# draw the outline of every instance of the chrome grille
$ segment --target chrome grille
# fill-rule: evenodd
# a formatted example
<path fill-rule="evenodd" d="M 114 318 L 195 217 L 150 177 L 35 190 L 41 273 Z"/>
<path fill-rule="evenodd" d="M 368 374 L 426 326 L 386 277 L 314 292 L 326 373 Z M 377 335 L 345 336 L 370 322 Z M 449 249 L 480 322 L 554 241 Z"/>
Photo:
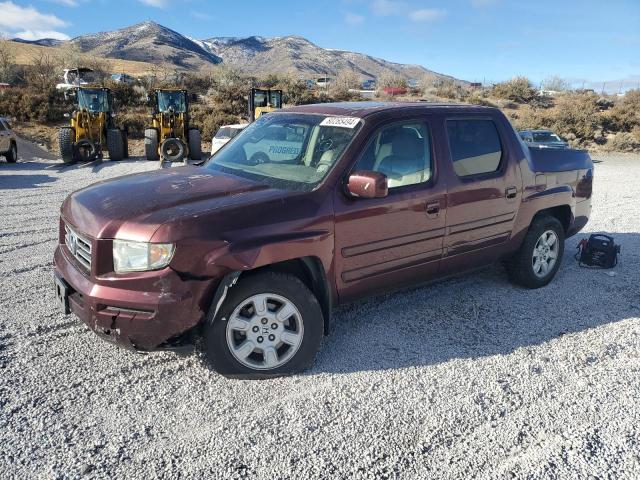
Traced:
<path fill-rule="evenodd" d="M 65 223 L 65 243 L 69 250 L 76 260 L 88 270 L 91 270 L 91 264 L 92 250 L 91 241 L 85 237 L 81 236 L 67 225 Z"/>

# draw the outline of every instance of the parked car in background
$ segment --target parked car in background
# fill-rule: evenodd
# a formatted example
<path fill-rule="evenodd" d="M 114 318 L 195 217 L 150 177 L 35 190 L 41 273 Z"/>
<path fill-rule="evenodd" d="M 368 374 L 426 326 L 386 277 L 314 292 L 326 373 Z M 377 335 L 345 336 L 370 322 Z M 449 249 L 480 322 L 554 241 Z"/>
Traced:
<path fill-rule="evenodd" d="M 550 130 L 525 130 L 520 132 L 519 131 L 521 137 L 528 145 L 543 148 L 561 148 L 559 149 L 569 148 L 569 144 L 559 136 Z"/>
<path fill-rule="evenodd" d="M 135 78 L 127 74 L 123 73 L 118 73 L 120 74 L 112 74 L 111 77 L 112 81 L 116 83 L 134 84 L 137 80 Z"/>
<path fill-rule="evenodd" d="M 363 81 L 361 85 L 361 88 L 364 90 L 375 90 L 376 86 L 376 82 L 375 79 L 368 79 L 364 81 Z"/>
<path fill-rule="evenodd" d="M 227 143 L 242 131 L 249 124 L 235 124 L 231 125 L 226 125 L 221 127 L 212 139 L 211 154 L 212 156 L 214 154 Z"/>
<path fill-rule="evenodd" d="M 332 79 L 329 77 L 322 77 L 316 79 L 316 86 L 322 88 L 328 88 L 331 83 L 332 83 Z"/>
<path fill-rule="evenodd" d="M 102 182 L 73 193 L 63 202 L 59 224 L 59 240 L 54 257 L 56 300 L 64 313 L 73 312 L 101 337 L 136 350 L 148 351 L 197 340 L 211 366 L 226 376 L 258 379 L 297 372 L 312 365 L 324 335 L 331 330 L 333 307 L 356 299 L 469 271 L 503 261 L 513 282 L 528 288 L 541 288 L 553 280 L 563 257 L 565 240 L 585 227 L 591 211 L 593 164 L 586 151 L 525 148 L 503 113 L 497 109 L 477 106 L 416 103 L 349 102 L 291 107 L 260 117 L 203 165 L 153 171 Z M 375 354 L 384 356 L 385 350 L 374 345 Z"/>
<path fill-rule="evenodd" d="M 16 163 L 18 156 L 17 142 L 16 137 L 11 128 L 11 126 L 6 118 L 0 117 L 0 155 L 3 155 L 6 159 L 8 163 Z"/>

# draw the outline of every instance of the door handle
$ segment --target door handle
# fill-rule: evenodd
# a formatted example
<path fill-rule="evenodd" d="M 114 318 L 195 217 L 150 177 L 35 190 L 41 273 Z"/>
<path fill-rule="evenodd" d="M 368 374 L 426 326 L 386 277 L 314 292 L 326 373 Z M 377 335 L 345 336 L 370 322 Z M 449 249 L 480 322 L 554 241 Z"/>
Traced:
<path fill-rule="evenodd" d="M 427 216 L 432 217 L 430 218 L 435 218 L 439 216 L 440 207 L 440 203 L 438 202 L 433 202 L 435 203 L 430 203 L 426 205 L 426 210 Z"/>
<path fill-rule="evenodd" d="M 517 195 L 517 188 L 513 186 L 512 187 L 508 187 L 505 192 L 505 195 L 507 199 L 512 199 L 516 197 Z"/>

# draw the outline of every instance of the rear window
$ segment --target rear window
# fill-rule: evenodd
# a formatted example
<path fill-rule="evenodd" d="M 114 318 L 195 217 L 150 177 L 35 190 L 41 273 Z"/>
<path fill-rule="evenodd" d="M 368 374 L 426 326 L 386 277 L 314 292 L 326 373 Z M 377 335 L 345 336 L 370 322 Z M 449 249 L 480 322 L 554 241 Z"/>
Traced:
<path fill-rule="evenodd" d="M 219 129 L 215 136 L 216 139 L 228 139 L 232 138 L 231 133 L 231 129 L 227 127 L 224 127 Z"/>
<path fill-rule="evenodd" d="M 497 129 L 493 121 L 489 120 L 480 120 L 467 119 L 463 120 L 447 120 L 447 128 L 450 150 L 454 168 L 456 174 L 461 177 L 491 173 L 497 171 L 500 167 L 502 155 L 501 143 Z"/>

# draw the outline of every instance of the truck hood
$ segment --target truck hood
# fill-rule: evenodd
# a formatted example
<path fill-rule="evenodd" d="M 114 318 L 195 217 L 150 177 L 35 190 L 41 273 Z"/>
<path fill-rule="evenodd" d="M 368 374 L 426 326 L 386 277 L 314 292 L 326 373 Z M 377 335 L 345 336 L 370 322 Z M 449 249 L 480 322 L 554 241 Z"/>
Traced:
<path fill-rule="evenodd" d="M 81 232 L 92 237 L 104 239 L 115 238 L 143 241 L 149 241 L 159 226 L 174 219 L 192 216 L 234 205 L 257 202 L 288 195 L 286 191 L 279 190 L 235 176 L 213 172 L 197 167 L 181 167 L 127 176 L 95 184 L 71 194 L 64 202 L 61 211 L 63 218 Z"/>

